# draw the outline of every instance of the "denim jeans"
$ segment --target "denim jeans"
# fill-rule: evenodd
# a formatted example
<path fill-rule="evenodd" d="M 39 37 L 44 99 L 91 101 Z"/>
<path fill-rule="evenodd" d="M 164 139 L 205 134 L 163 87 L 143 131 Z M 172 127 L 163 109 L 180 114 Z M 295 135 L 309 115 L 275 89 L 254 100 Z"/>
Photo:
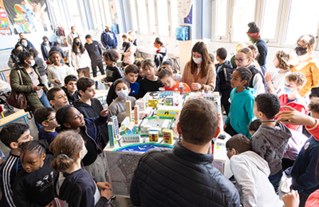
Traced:
<path fill-rule="evenodd" d="M 42 97 L 40 99 L 41 102 L 44 107 L 51 107 L 49 102 L 45 93 L 43 93 Z M 43 126 L 42 125 L 36 122 L 35 122 L 38 129 L 39 131 Z"/>
<path fill-rule="evenodd" d="M 279 187 L 283 171 L 282 168 L 278 173 L 268 177 L 269 179 L 269 180 L 273 186 L 276 192 L 278 191 L 278 187 Z"/>

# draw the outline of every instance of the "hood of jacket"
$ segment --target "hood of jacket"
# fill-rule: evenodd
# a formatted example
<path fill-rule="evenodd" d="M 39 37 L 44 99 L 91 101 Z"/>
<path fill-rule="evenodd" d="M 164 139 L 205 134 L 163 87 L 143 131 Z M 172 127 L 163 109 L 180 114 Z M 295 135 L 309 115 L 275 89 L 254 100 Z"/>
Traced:
<path fill-rule="evenodd" d="M 248 94 L 253 97 L 255 98 L 255 94 L 254 96 L 255 92 L 255 89 L 248 87 L 247 90 L 245 90 L 241 92 L 237 93 L 237 88 L 234 89 L 234 93 L 235 93 L 237 97 L 244 96 L 246 96 Z"/>
<path fill-rule="evenodd" d="M 233 67 L 230 61 L 226 60 L 224 63 L 224 67 L 228 68 L 233 69 Z"/>
<path fill-rule="evenodd" d="M 237 155 L 233 156 L 231 159 L 236 156 L 242 160 L 246 160 L 251 164 L 253 165 L 262 172 L 268 177 L 270 175 L 270 171 L 269 166 L 267 161 L 265 160 L 260 156 L 256 153 L 252 151 L 247 151 Z"/>
<path fill-rule="evenodd" d="M 263 134 L 267 136 L 264 136 L 270 139 L 267 139 L 272 146 L 280 146 L 284 144 L 292 135 L 292 134 L 288 127 L 283 124 L 279 123 L 277 123 L 275 127 L 272 127 L 264 125 L 260 125 L 258 131 Z"/>

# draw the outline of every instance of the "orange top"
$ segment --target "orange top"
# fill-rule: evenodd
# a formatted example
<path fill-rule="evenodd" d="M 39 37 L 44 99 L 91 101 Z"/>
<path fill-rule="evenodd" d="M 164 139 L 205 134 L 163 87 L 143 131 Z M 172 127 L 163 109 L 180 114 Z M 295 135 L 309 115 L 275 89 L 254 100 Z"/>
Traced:
<path fill-rule="evenodd" d="M 171 88 L 164 87 L 165 91 L 171 91 L 178 92 L 180 91 L 179 87 L 179 83 L 181 82 L 176 81 L 176 85 Z M 187 84 L 185 83 L 183 83 L 184 89 L 183 91 L 186 92 L 191 92 L 191 90 Z"/>
<path fill-rule="evenodd" d="M 318 60 L 314 59 L 312 59 L 307 63 L 300 69 L 295 69 L 299 67 L 297 65 L 296 68 L 291 69 L 291 72 L 300 72 L 304 74 L 306 78 L 306 82 L 305 84 L 299 92 L 299 94 L 303 97 L 309 93 L 313 87 L 318 87 L 319 85 L 319 73 L 318 64 L 319 66 Z"/>

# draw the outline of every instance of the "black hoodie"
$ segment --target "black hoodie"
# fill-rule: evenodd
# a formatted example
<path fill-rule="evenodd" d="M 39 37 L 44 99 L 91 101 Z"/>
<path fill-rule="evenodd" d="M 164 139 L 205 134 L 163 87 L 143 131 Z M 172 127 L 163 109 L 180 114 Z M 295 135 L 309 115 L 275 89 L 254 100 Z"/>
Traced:
<path fill-rule="evenodd" d="M 216 64 L 216 71 L 217 75 L 216 76 L 216 86 L 215 91 L 218 91 L 222 97 L 221 102 L 226 104 L 229 103 L 228 99 L 230 98 L 230 94 L 232 90 L 231 83 L 230 83 L 232 76 L 233 68 L 231 62 L 226 60 L 221 66 L 221 67 L 217 74 L 217 69 L 220 65 L 221 64 Z"/>
<path fill-rule="evenodd" d="M 60 175 L 55 188 L 58 192 L 56 193 L 60 199 L 67 202 L 69 207 L 93 207 L 95 203 L 99 200 L 95 207 L 101 206 L 105 206 L 109 202 L 105 197 L 100 198 L 99 195 L 98 189 L 93 179 L 89 173 L 83 168 L 82 168 L 70 174 L 64 173 L 60 173 Z"/>
<path fill-rule="evenodd" d="M 100 114 L 100 113 L 103 109 L 103 107 L 99 100 L 95 98 L 92 98 L 91 101 L 91 105 L 89 105 L 79 100 L 74 102 L 73 103 L 74 107 L 76 108 L 83 114 L 84 118 L 95 118 L 101 115 Z M 109 140 L 108 133 L 107 124 L 99 126 L 98 127 L 105 144 L 107 144 Z"/>
<path fill-rule="evenodd" d="M 32 207 L 45 206 L 49 204 L 54 198 L 54 181 L 57 179 L 58 173 L 53 170 L 50 166 L 53 159 L 53 155 L 47 155 L 45 159 L 42 167 L 34 172 L 28 174 L 24 169 L 19 172 L 15 179 L 13 187 L 12 186 L 13 192 L 13 198 L 14 202 L 17 207 L 28 206 Z"/>

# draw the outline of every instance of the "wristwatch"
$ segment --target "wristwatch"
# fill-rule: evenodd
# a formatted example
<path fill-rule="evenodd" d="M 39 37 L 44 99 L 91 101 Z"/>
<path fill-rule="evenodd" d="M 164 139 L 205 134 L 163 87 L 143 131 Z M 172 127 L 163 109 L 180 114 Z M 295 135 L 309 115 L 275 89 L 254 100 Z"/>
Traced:
<path fill-rule="evenodd" d="M 204 87 L 204 85 L 203 84 L 199 84 L 201 85 L 201 89 L 205 88 Z"/>

